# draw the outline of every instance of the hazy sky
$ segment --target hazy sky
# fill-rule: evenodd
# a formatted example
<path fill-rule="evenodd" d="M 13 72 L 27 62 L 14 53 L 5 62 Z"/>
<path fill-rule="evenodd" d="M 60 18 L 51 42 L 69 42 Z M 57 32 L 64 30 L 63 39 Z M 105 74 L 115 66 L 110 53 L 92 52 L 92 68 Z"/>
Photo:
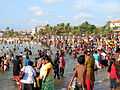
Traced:
<path fill-rule="evenodd" d="M 56 24 L 62 22 L 69 22 L 75 25 L 77 25 L 84 21 L 88 21 L 92 24 L 100 25 L 104 25 L 108 20 L 116 19 L 120 19 L 120 0 L 0 0 L 0 28 L 4 28 L 7 26 L 14 28 L 29 28 L 33 26 L 34 25 L 45 24 L 47 23 L 52 24 Z"/>

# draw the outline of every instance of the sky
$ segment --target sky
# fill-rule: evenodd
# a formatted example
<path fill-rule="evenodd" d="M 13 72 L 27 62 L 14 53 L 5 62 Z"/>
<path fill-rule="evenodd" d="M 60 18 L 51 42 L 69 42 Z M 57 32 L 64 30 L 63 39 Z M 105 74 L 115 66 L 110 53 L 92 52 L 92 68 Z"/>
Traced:
<path fill-rule="evenodd" d="M 0 0 L 0 28 L 6 28 L 8 25 L 8 27 L 20 29 L 25 28 L 30 28 L 43 24 L 47 24 L 56 25 L 54 24 L 65 22 L 65 23 L 69 22 L 73 25 L 78 25 L 85 21 L 87 21 L 92 24 L 94 24 L 100 26 L 106 24 L 107 21 L 112 20 L 120 19 L 120 11 L 119 7 L 120 3 L 120 0 Z"/>

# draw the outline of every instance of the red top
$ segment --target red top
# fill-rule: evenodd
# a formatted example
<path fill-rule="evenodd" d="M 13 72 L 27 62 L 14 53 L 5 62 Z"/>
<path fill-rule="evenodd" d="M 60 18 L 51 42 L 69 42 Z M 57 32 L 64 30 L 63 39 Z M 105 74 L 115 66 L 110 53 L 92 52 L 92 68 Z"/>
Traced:
<path fill-rule="evenodd" d="M 109 72 L 109 75 L 111 79 L 118 79 L 117 72 L 117 68 L 116 70 L 115 64 L 112 64 L 111 68 L 111 72 Z"/>
<path fill-rule="evenodd" d="M 64 56 L 61 56 L 59 60 L 60 64 L 59 62 L 59 66 L 62 68 L 65 68 L 65 63 Z"/>

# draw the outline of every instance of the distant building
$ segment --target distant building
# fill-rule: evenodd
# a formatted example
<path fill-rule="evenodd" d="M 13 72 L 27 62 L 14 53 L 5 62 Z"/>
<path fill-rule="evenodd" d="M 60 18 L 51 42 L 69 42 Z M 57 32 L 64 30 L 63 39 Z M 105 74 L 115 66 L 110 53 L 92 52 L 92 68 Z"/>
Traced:
<path fill-rule="evenodd" d="M 109 22 L 109 24 L 110 28 L 114 31 L 120 31 L 120 20 L 113 20 Z"/>
<path fill-rule="evenodd" d="M 0 30 L 0 37 L 2 37 L 4 33 L 5 32 Z"/>
<path fill-rule="evenodd" d="M 45 29 L 45 25 L 42 25 L 35 27 L 35 32 L 37 32 L 41 30 L 44 30 Z"/>

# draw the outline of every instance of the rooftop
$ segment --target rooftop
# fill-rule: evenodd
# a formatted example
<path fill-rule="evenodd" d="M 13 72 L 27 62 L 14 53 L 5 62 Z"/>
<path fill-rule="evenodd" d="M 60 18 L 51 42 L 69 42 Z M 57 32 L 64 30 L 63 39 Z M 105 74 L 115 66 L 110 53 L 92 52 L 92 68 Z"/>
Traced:
<path fill-rule="evenodd" d="M 112 23 L 120 23 L 120 20 L 111 20 L 113 21 L 109 21 Z"/>

